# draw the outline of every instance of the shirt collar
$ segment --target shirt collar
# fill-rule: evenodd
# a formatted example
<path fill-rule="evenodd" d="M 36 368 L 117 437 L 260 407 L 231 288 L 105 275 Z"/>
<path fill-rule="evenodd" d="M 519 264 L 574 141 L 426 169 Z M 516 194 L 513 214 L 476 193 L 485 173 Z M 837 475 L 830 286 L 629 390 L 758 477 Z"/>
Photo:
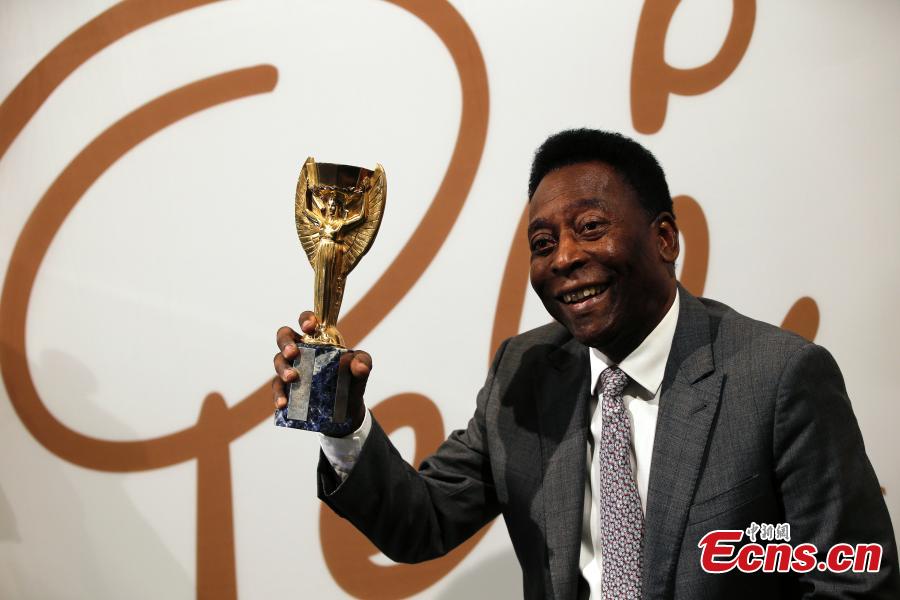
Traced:
<path fill-rule="evenodd" d="M 637 348 L 618 364 L 619 368 L 628 375 L 630 379 L 655 396 L 660 388 L 673 341 L 679 314 L 679 293 L 676 287 L 676 295 L 671 307 L 663 318 Z M 615 364 L 604 354 L 595 348 L 590 348 L 591 381 L 596 386 L 599 376 L 606 368 Z"/>

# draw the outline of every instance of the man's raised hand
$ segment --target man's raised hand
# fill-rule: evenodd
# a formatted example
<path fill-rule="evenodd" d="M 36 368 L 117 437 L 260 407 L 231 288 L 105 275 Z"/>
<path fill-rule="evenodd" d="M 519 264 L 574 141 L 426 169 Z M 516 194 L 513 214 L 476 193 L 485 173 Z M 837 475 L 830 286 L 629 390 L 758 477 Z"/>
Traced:
<path fill-rule="evenodd" d="M 283 326 L 277 330 L 276 339 L 279 350 L 275 355 L 273 361 L 276 374 L 272 382 L 273 398 L 276 409 L 283 409 L 287 404 L 286 385 L 298 379 L 300 374 L 291 366 L 299 353 L 296 343 L 302 340 L 302 336 L 288 326 Z M 352 417 L 354 430 L 359 428 L 365 416 L 364 393 L 368 377 L 372 367 L 371 355 L 363 351 L 351 351 L 341 356 L 341 368 L 347 368 L 348 362 L 351 376 L 348 398 L 348 412 Z M 312 311 L 304 311 L 298 318 L 300 329 L 304 334 L 313 335 L 318 325 L 318 320 Z"/>

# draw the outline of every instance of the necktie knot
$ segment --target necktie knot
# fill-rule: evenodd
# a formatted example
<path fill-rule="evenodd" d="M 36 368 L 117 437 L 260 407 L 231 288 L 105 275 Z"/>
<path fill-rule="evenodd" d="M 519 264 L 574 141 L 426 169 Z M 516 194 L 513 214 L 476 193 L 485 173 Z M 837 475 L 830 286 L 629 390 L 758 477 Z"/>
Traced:
<path fill-rule="evenodd" d="M 609 399 L 617 398 L 621 399 L 622 394 L 629 380 L 628 375 L 617 366 L 612 366 L 605 369 L 600 376 L 599 387 L 605 401 Z"/>

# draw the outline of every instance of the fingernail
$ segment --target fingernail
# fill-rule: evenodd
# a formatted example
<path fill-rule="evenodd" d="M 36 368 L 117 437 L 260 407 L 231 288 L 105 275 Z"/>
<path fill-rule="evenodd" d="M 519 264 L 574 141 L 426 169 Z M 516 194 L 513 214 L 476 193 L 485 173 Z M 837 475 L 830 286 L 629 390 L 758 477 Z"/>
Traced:
<path fill-rule="evenodd" d="M 313 327 L 313 322 L 311 319 L 307 319 L 302 323 L 301 328 L 304 329 L 308 329 Z"/>
<path fill-rule="evenodd" d="M 290 344 L 286 345 L 283 351 L 283 356 L 284 354 L 286 358 L 287 356 L 288 352 L 292 352 L 296 350 L 296 346 L 293 344 Z"/>

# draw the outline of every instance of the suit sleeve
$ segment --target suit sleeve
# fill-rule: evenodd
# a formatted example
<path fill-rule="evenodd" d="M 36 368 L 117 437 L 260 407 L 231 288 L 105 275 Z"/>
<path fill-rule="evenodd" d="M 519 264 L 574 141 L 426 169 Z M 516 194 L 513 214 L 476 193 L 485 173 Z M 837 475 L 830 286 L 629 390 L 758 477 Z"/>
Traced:
<path fill-rule="evenodd" d="M 485 414 L 500 361 L 507 343 L 498 350 L 484 386 L 478 395 L 475 413 L 464 430 L 455 430 L 433 455 L 424 460 L 418 470 L 406 463 L 375 420 L 354 468 L 342 484 L 327 459 L 320 453 L 317 479 L 319 498 L 363 533 L 388 557 L 398 562 L 418 562 L 442 556 L 463 542 L 498 515 L 500 509 L 493 482 L 485 432 Z"/>
<path fill-rule="evenodd" d="M 862 438 L 839 368 L 830 354 L 820 346 L 807 344 L 792 355 L 780 379 L 777 397 L 774 437 L 776 476 L 781 493 L 786 521 L 791 525 L 791 544 L 814 543 L 819 551 L 817 559 L 822 561 L 830 547 L 838 543 L 879 543 L 883 550 L 881 569 L 876 573 L 837 573 L 814 570 L 799 577 L 806 598 L 900 598 L 900 582 L 896 544 L 890 519 L 876 476 L 866 454 Z"/>

